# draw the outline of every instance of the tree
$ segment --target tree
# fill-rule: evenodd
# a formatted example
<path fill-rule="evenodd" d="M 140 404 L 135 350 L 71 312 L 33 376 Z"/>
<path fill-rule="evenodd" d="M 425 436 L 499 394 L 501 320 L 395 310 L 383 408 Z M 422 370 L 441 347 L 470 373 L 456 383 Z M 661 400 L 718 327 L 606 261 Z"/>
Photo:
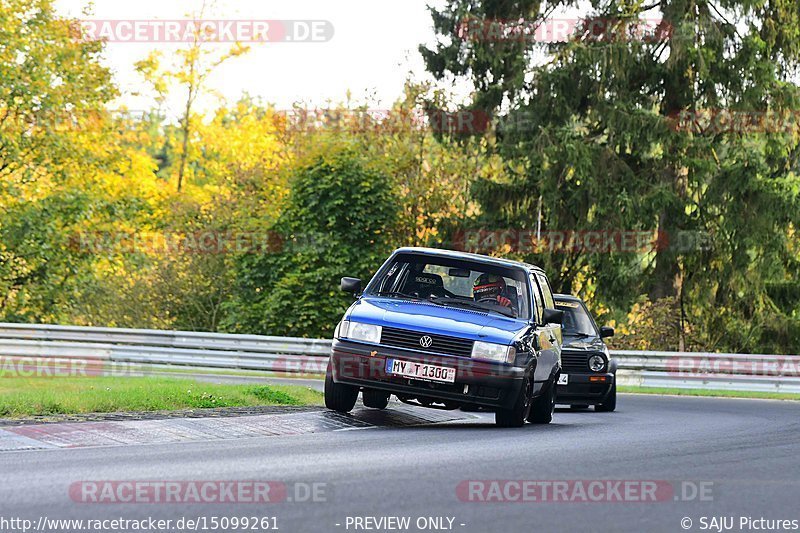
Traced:
<path fill-rule="evenodd" d="M 522 162 L 525 170 L 507 183 L 483 182 L 475 191 L 484 209 L 495 221 L 531 229 L 539 222 L 532 204 L 544 197 L 542 219 L 546 229 L 639 229 L 676 238 L 686 234 L 705 236 L 705 246 L 681 251 L 674 246 L 656 246 L 650 253 L 593 255 L 582 253 L 530 257 L 559 273 L 559 290 L 594 292 L 614 307 L 628 308 L 643 293 L 653 301 L 672 297 L 679 303 L 681 348 L 687 321 L 701 326 L 704 346 L 738 350 L 789 350 L 800 338 L 799 307 L 778 304 L 771 286 L 797 280 L 798 260 L 795 228 L 800 217 L 797 170 L 800 148 L 796 134 L 737 130 L 687 119 L 718 109 L 746 113 L 795 111 L 800 93 L 792 77 L 798 66 L 800 19 L 796 2 L 753 0 L 658 0 L 646 4 L 621 0 L 593 0 L 586 24 L 578 25 L 570 41 L 544 45 L 497 28 L 499 21 L 526 19 L 532 29 L 556 8 L 585 6 L 580 2 L 450 0 L 444 9 L 432 11 L 435 28 L 442 37 L 434 49 L 420 48 L 430 72 L 440 78 L 451 75 L 470 78 L 476 87 L 475 103 L 499 114 L 497 133 L 500 150 L 508 160 Z M 662 20 L 644 39 L 635 30 L 643 18 Z M 478 33 L 464 39 L 464 23 L 473 16 Z M 604 32 L 590 31 L 601 20 Z"/>
<path fill-rule="evenodd" d="M 367 280 L 387 256 L 397 240 L 391 232 L 397 221 L 397 199 L 388 175 L 369 169 L 367 161 L 354 150 L 345 148 L 299 163 L 292 181 L 288 202 L 275 227 L 281 247 L 273 253 L 242 255 L 238 263 L 236 295 L 230 305 L 225 328 L 230 331 L 310 337 L 330 337 L 351 298 L 339 291 L 339 279 L 345 275 L 359 276 Z"/>
<path fill-rule="evenodd" d="M 84 270 L 87 261 L 69 255 L 67 232 L 104 213 L 104 208 L 115 202 L 109 201 L 93 211 L 89 199 L 93 193 L 81 190 L 73 178 L 81 175 L 84 186 L 119 172 L 119 153 L 98 143 L 105 133 L 110 118 L 103 105 L 117 94 L 109 70 L 100 63 L 102 43 L 76 39 L 73 22 L 59 17 L 50 0 L 5 0 L 0 3 L 0 156 L 0 310 L 5 319 L 51 320 L 59 316 L 60 305 L 68 301 L 68 290 Z M 135 156 L 126 157 L 128 168 L 138 169 L 140 161 Z"/>
<path fill-rule="evenodd" d="M 213 119 L 196 124 L 194 144 L 197 156 L 193 164 L 193 178 L 179 194 L 153 175 L 148 178 L 164 185 L 163 196 L 145 220 L 129 221 L 128 231 L 140 235 L 143 246 L 133 254 L 124 250 L 111 250 L 111 263 L 101 276 L 86 281 L 86 291 L 76 298 L 75 318 L 90 322 L 105 321 L 118 326 L 168 328 L 196 331 L 217 331 L 224 319 L 226 305 L 232 296 L 234 267 L 239 255 L 255 253 L 269 239 L 270 229 L 279 215 L 286 192 L 285 147 L 281 141 L 282 123 L 271 109 L 250 98 L 242 98 L 235 106 L 216 108 Z M 143 153 L 152 153 L 151 148 L 171 134 L 160 124 L 153 128 L 151 113 L 132 121 L 124 138 Z"/>
<path fill-rule="evenodd" d="M 137 70 L 153 87 L 159 107 L 163 104 L 171 81 L 185 88 L 186 95 L 180 121 L 181 146 L 177 166 L 177 191 L 182 191 L 190 152 L 190 141 L 195 129 L 195 121 L 194 112 L 197 99 L 203 93 L 207 79 L 216 69 L 229 60 L 247 53 L 250 48 L 237 43 L 225 52 L 220 53 L 215 49 L 208 49 L 208 35 L 198 29 L 193 35 L 193 40 L 188 47 L 179 49 L 175 52 L 174 65 L 162 67 L 162 54 L 154 51 L 145 59 L 136 63 Z M 200 11 L 192 15 L 195 22 L 195 27 L 200 28 L 200 24 L 209 8 L 207 0 L 203 0 Z"/>
<path fill-rule="evenodd" d="M 102 43 L 77 40 L 69 22 L 56 16 L 52 0 L 4 0 L 0 5 L 0 117 L 0 194 L 9 193 L 17 184 L 35 179 L 44 172 L 55 173 L 85 148 L 77 143 L 74 133 L 92 125 L 103 111 L 103 105 L 116 95 L 109 70 L 100 64 Z"/>
<path fill-rule="evenodd" d="M 492 153 L 484 139 L 461 139 L 445 135 L 446 112 L 435 112 L 433 119 L 428 119 L 426 106 L 433 100 L 442 110 L 448 106 L 448 98 L 444 91 L 434 90 L 428 85 L 407 81 L 403 96 L 388 109 L 376 110 L 367 102 L 355 104 L 351 100 L 326 109 L 298 110 L 288 118 L 286 143 L 290 157 L 305 159 L 338 150 L 345 146 L 357 147 L 364 155 L 370 167 L 393 177 L 392 184 L 400 202 L 400 213 L 396 230 L 402 244 L 412 246 L 437 246 L 447 242 L 454 227 L 479 210 L 477 204 L 468 194 L 471 184 L 480 177 L 496 178 L 504 175 L 502 159 Z"/>

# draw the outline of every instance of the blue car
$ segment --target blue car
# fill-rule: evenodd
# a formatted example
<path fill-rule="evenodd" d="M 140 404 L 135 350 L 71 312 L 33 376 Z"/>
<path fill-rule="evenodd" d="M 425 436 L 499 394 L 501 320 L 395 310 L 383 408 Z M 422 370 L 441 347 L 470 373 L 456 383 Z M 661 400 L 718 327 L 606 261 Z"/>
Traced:
<path fill-rule="evenodd" d="M 327 408 L 345 413 L 353 409 L 361 391 L 365 407 L 384 409 L 392 394 L 407 404 L 442 409 L 480 406 L 494 411 L 496 423 L 504 427 L 520 427 L 526 422 L 549 423 L 553 417 L 560 366 L 563 312 L 557 309 L 548 278 L 540 268 L 523 263 L 474 254 L 423 248 L 402 248 L 395 251 L 363 290 L 361 280 L 354 278 L 342 278 L 342 290 L 354 294 L 356 298 L 337 327 L 325 384 L 325 400 Z"/>

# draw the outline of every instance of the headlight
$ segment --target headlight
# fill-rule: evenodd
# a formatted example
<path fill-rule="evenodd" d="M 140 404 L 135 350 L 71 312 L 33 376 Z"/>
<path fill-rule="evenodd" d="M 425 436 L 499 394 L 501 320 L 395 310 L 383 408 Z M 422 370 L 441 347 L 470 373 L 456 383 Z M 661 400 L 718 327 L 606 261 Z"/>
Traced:
<path fill-rule="evenodd" d="M 342 321 L 338 328 L 338 338 L 343 338 L 358 341 L 373 343 L 379 343 L 381 338 L 382 331 L 382 327 L 358 322 Z"/>
<path fill-rule="evenodd" d="M 477 341 L 474 343 L 471 358 L 504 363 L 512 363 L 516 355 L 516 349 L 512 346 Z"/>
<path fill-rule="evenodd" d="M 589 360 L 589 366 L 592 371 L 597 372 L 601 372 L 605 367 L 606 362 L 603 356 L 599 355 L 593 355 Z"/>

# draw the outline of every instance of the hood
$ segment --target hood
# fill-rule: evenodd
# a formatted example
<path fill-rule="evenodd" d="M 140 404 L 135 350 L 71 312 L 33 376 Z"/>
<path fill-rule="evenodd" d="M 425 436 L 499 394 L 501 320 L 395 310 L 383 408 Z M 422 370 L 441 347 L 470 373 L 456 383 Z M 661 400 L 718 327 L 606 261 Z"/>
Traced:
<path fill-rule="evenodd" d="M 572 336 L 564 334 L 563 337 L 563 349 L 575 352 L 592 351 L 603 351 L 605 348 L 605 344 L 599 336 L 587 337 Z"/>
<path fill-rule="evenodd" d="M 526 321 L 496 314 L 444 306 L 422 301 L 413 301 L 376 297 L 364 297 L 352 305 L 345 318 L 349 320 L 396 328 L 503 344 L 510 344 L 518 333 L 529 325 Z"/>

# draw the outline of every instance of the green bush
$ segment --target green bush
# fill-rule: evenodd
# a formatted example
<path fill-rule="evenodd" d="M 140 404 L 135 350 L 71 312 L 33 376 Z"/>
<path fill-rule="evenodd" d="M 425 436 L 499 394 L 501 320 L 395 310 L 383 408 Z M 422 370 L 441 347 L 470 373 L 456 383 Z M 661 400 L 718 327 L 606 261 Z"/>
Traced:
<path fill-rule="evenodd" d="M 361 156 L 349 149 L 340 149 L 323 156 L 298 169 L 292 181 L 288 202 L 274 229 L 282 239 L 282 249 L 274 254 L 244 256 L 238 260 L 236 267 L 237 284 L 233 298 L 226 308 L 225 330 L 239 332 L 308 337 L 330 337 L 342 314 L 352 300 L 349 296 L 339 291 L 339 283 L 342 276 L 355 276 L 367 280 L 381 264 L 394 246 L 395 238 L 386 230 L 397 226 L 399 201 L 394 192 L 389 176 L 369 168 Z"/>

